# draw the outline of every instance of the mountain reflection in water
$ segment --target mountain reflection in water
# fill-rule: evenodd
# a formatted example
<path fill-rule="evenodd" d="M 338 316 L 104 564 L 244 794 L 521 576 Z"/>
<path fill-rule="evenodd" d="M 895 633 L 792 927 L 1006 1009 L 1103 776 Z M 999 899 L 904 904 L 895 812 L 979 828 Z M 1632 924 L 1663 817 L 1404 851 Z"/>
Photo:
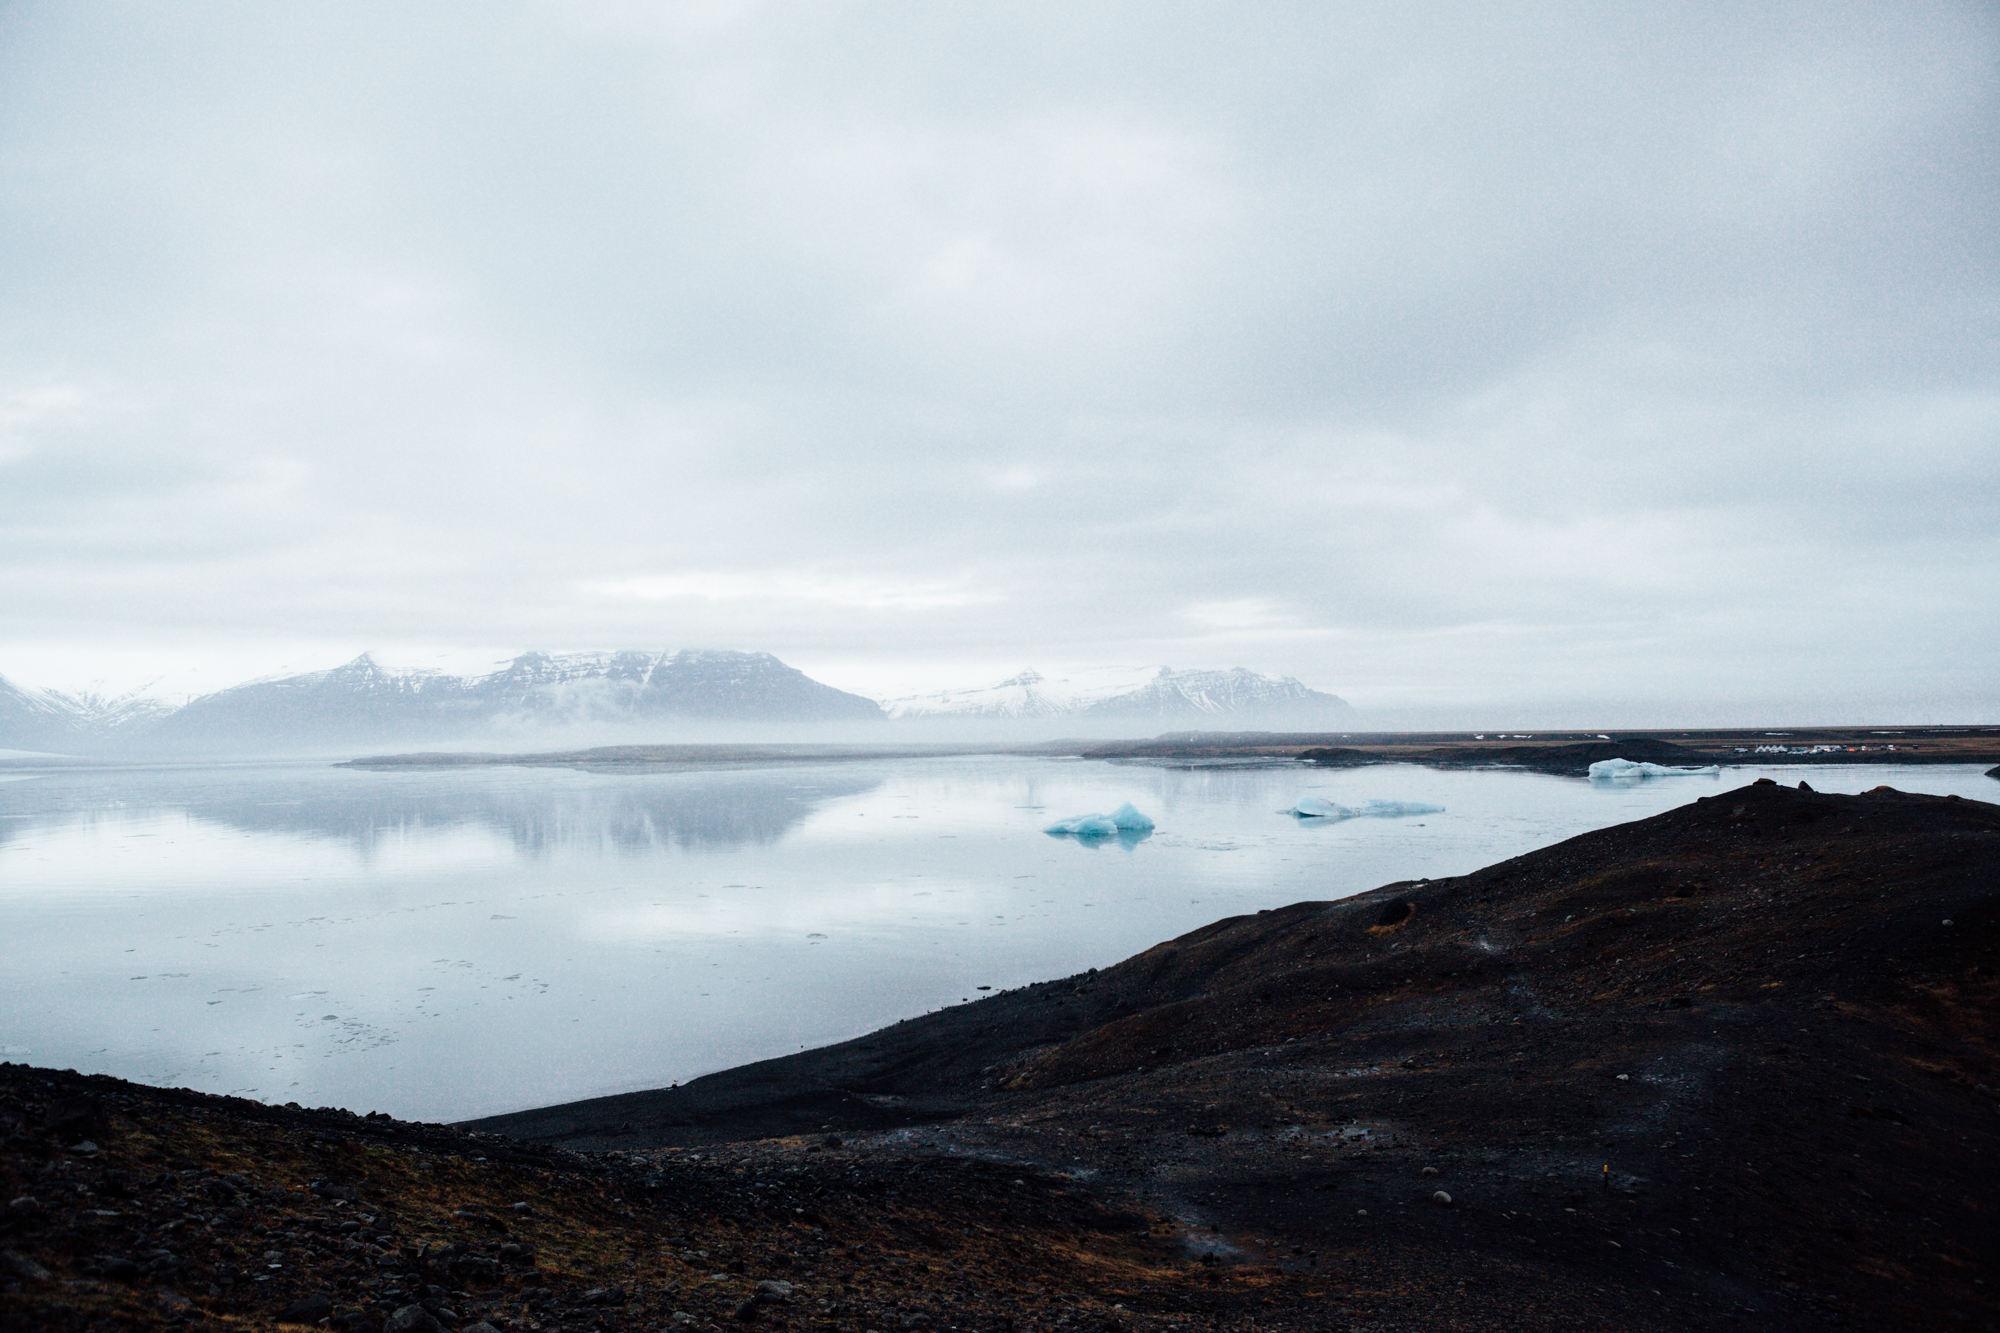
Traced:
<path fill-rule="evenodd" d="M 782 769 L 637 775 L 609 782 L 577 780 L 566 770 L 492 770 L 375 774 L 348 783 L 345 770 L 244 767 L 217 769 L 176 768 L 54 772 L 34 780 L 0 784 L 0 842 L 39 826 L 120 818 L 140 810 L 173 811 L 250 833 L 281 833 L 342 840 L 366 858 L 382 845 L 466 827 L 487 830 L 507 838 L 519 854 L 533 856 L 560 850 L 641 853 L 674 848 L 698 852 L 777 843 L 828 799 L 857 796 L 880 785 L 880 774 L 821 768 L 804 775 Z"/>

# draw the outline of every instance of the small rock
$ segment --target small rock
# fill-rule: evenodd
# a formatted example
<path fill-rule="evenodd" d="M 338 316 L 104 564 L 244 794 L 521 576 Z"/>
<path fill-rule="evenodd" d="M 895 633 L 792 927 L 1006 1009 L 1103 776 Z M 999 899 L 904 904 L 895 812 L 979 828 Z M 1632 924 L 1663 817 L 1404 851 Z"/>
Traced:
<path fill-rule="evenodd" d="M 51 1101 L 44 1114 L 42 1128 L 57 1135 L 59 1139 L 82 1138 L 92 1129 L 100 1126 L 102 1122 L 101 1108 L 94 1098 L 87 1096 L 70 1096 Z"/>
<path fill-rule="evenodd" d="M 39 1215 L 44 1209 L 38 1200 L 28 1195 L 21 1195 L 11 1200 L 6 1207 L 9 1215 L 15 1217 L 26 1217 Z"/>
<path fill-rule="evenodd" d="M 439 1321 L 419 1304 L 407 1304 L 396 1310 L 383 1322 L 383 1333 L 449 1333 Z"/>
<path fill-rule="evenodd" d="M 1421 1175 L 1428 1177 L 1439 1175 L 1438 1169 L 1434 1167 L 1427 1166 L 1422 1168 Z"/>
<path fill-rule="evenodd" d="M 734 1318 L 741 1322 L 753 1322 L 758 1319 L 760 1312 L 757 1303 L 753 1300 L 748 1300 L 739 1305 L 734 1313 Z"/>
<path fill-rule="evenodd" d="M 37 1282 L 47 1282 L 52 1280 L 52 1275 L 48 1270 L 32 1260 L 14 1251 L 0 1251 L 0 1270 L 22 1279 Z"/>
<path fill-rule="evenodd" d="M 460 1333 L 501 1333 L 498 1329 L 490 1323 L 485 1321 L 480 1321 L 460 1329 Z"/>
<path fill-rule="evenodd" d="M 104 1278 L 117 1281 L 129 1281 L 139 1277 L 141 1270 L 138 1265 L 130 1259 L 119 1257 L 107 1257 L 98 1265 L 98 1272 Z"/>
<path fill-rule="evenodd" d="M 1447 1191 L 1437 1190 L 1431 1197 L 1431 1201 L 1438 1206 L 1448 1206 L 1452 1204 L 1452 1197 Z"/>
<path fill-rule="evenodd" d="M 790 1300 L 794 1290 L 792 1283 L 773 1279 L 764 1279 L 756 1283 L 753 1292 L 753 1299 L 761 1303 L 782 1303 Z"/>
<path fill-rule="evenodd" d="M 1620 1074 L 1615 1076 L 1617 1081 L 1629 1081 L 1629 1074 Z"/>
<path fill-rule="evenodd" d="M 332 1302 L 329 1296 L 323 1293 L 308 1296 L 293 1302 L 276 1315 L 278 1322 L 313 1325 L 332 1314 Z"/>
<path fill-rule="evenodd" d="M 532 1205 L 525 1201 L 514 1202 L 510 1207 L 511 1211 L 523 1215 L 533 1215 L 535 1210 L 533 1209 Z"/>
<path fill-rule="evenodd" d="M 581 1298 L 582 1303 L 587 1306 L 595 1306 L 611 1303 L 608 1291 L 603 1288 L 593 1288 L 584 1292 Z"/>

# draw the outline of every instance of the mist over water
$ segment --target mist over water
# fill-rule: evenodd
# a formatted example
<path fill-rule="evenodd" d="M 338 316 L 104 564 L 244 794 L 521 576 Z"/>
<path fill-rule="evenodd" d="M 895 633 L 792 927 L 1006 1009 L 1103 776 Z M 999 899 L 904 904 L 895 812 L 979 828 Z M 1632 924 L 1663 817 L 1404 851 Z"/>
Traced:
<path fill-rule="evenodd" d="M 655 1085 L 837 1039 L 998 988 L 1104 965 L 1222 916 L 1359 892 L 1393 880 L 1458 874 L 1589 829 L 1641 817 L 1768 773 L 1835 792 L 1892 786 L 1985 799 L 2000 787 L 1975 767 L 1736 769 L 1711 777 L 1612 785 L 1531 774 L 1420 769 L 1172 768 L 1067 760 L 986 757 L 795 765 L 746 770 L 610 775 L 541 767 L 381 772 L 302 764 L 16 772 L 0 785 L 0 921 L 10 960 L 0 984 L 0 1056 L 171 1085 L 428 1119 L 458 1118 Z M 1043 835 L 1052 821 L 1128 802 L 1158 821 L 1151 836 L 1096 842 Z M 1442 806 L 1441 813 L 1328 822 L 1284 814 L 1308 794 L 1347 808 L 1391 800 Z"/>

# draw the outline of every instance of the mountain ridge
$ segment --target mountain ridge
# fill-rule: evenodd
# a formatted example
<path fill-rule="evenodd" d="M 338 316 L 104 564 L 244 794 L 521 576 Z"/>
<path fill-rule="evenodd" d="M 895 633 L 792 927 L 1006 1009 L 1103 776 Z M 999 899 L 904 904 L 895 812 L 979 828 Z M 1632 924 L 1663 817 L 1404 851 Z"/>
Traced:
<path fill-rule="evenodd" d="M 1237 667 L 1226 670 L 1179 669 L 1163 665 L 1142 667 L 1109 666 L 1073 670 L 1049 677 L 1032 668 L 987 686 L 906 696 L 882 701 L 887 714 L 898 721 L 935 725 L 945 723 L 1004 724 L 1075 719 L 1088 730 L 1103 724 L 1160 724 L 1209 722 L 1226 717 L 1251 727 L 1275 729 L 1329 729 L 1351 721 L 1355 710 L 1341 697 L 1311 689 L 1293 677 L 1268 675 Z"/>
<path fill-rule="evenodd" d="M 682 649 L 520 653 L 483 673 L 457 675 L 432 667 L 390 668 L 368 651 L 331 668 L 252 679 L 178 703 L 157 696 L 30 689 L 0 678 L 0 749 L 108 756 L 307 753 L 339 749 L 486 744 L 594 744 L 608 741 L 814 739 L 871 734 L 887 721 L 916 730 L 1021 728 L 1052 725 L 1084 735 L 1172 725 L 1333 726 L 1349 724 L 1353 709 L 1343 700 L 1283 677 L 1238 668 L 1222 671 L 1176 669 L 1168 666 L 1084 668 L 1051 678 L 1031 669 L 989 687 L 879 700 L 822 683 L 766 652 Z"/>

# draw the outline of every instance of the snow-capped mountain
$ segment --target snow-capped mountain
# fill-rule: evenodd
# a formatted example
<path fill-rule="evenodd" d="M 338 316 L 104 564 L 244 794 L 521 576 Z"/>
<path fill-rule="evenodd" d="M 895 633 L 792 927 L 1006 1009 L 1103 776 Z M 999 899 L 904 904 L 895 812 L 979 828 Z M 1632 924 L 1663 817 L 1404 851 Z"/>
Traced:
<path fill-rule="evenodd" d="M 1156 667 L 1096 667 L 1045 675 L 1029 670 L 986 687 L 909 696 L 882 703 L 814 681 L 770 654 L 726 651 L 520 653 L 482 673 L 460 675 L 433 668 L 391 669 L 366 653 L 338 667 L 258 680 L 198 696 L 184 703 L 143 693 L 115 696 L 29 689 L 0 679 L 0 750 L 122 755 L 299 754 L 444 748 L 543 749 L 625 742 L 883 738 L 884 719 L 894 719 L 903 733 L 928 739 L 1051 739 L 1062 735 L 1143 736 L 1176 729 L 1324 731 L 1352 724 L 1347 703 L 1296 681 L 1246 670 L 1198 671 Z"/>
<path fill-rule="evenodd" d="M 60 753 L 75 750 L 83 734 L 76 710 L 52 693 L 19 686 L 0 676 L 0 749 Z"/>
<path fill-rule="evenodd" d="M 1091 704 L 1142 690 L 1163 668 L 1113 667 L 1084 668 L 1047 677 L 1032 668 L 988 686 L 913 695 L 884 701 L 883 708 L 893 719 L 1027 719 L 1068 717 Z"/>
<path fill-rule="evenodd" d="M 367 654 L 331 670 L 251 683 L 198 698 L 149 729 L 143 739 L 149 747 L 196 751 L 245 750 L 264 752 L 361 746 L 530 741 L 536 732 L 546 744 L 557 731 L 600 742 L 637 723 L 651 727 L 643 739 L 675 739 L 690 723 L 748 728 L 882 722 L 883 714 L 874 702 L 812 680 L 768 653 L 684 651 L 520 655 L 485 675 L 464 677 L 433 670 L 388 670 Z"/>
<path fill-rule="evenodd" d="M 50 690 L 46 695 L 68 710 L 88 735 L 113 736 L 141 731 L 176 711 L 185 702 L 140 691 L 114 696 L 95 691 L 69 692 Z"/>
<path fill-rule="evenodd" d="M 1145 729 L 1179 724 L 1246 729 L 1311 729 L 1340 724 L 1351 715 L 1351 707 L 1337 696 L 1310 689 L 1294 678 L 1265 675 L 1240 668 L 1229 670 L 1176 670 L 1167 666 L 1090 668 L 1045 676 L 1031 669 L 989 686 L 916 695 L 884 701 L 884 709 L 894 719 L 916 723 L 1002 724 L 1034 721 L 1063 722 L 1085 732 L 1119 730 L 1123 734 L 1143 734 Z"/>

